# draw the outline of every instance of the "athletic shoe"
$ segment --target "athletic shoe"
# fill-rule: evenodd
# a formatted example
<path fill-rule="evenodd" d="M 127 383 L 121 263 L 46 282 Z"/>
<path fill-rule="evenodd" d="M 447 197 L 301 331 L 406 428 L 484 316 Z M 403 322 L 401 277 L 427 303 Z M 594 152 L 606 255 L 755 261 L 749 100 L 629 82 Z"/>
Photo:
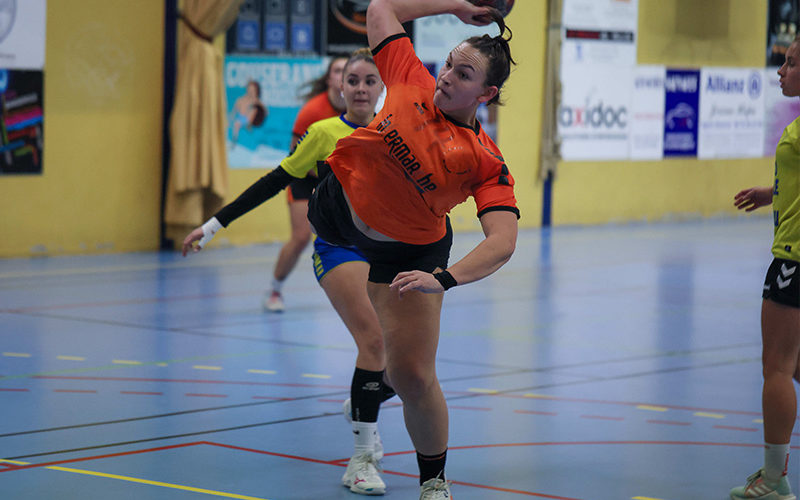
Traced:
<path fill-rule="evenodd" d="M 746 485 L 733 488 L 730 493 L 730 499 L 735 500 L 796 500 L 795 494 L 793 495 L 786 476 L 782 476 L 780 480 L 776 483 L 768 483 L 763 476 L 763 468 L 748 477 Z"/>
<path fill-rule="evenodd" d="M 266 311 L 273 312 L 283 312 L 285 307 L 280 292 L 272 291 L 264 300 L 263 306 Z"/>
<path fill-rule="evenodd" d="M 421 492 L 419 500 L 450 500 L 454 497 L 451 496 L 448 482 L 438 478 L 433 478 L 423 483 L 421 487 Z"/>
<path fill-rule="evenodd" d="M 377 439 L 374 447 L 373 456 L 376 460 L 381 460 L 384 455 L 384 449 L 381 438 L 378 432 L 376 436 Z M 348 423 L 352 424 L 352 415 L 351 398 L 347 398 L 343 404 L 343 411 L 344 417 Z"/>
<path fill-rule="evenodd" d="M 377 461 L 370 452 L 352 456 L 342 479 L 342 484 L 352 492 L 365 495 L 384 495 L 386 486 L 379 474 L 380 469 Z"/>

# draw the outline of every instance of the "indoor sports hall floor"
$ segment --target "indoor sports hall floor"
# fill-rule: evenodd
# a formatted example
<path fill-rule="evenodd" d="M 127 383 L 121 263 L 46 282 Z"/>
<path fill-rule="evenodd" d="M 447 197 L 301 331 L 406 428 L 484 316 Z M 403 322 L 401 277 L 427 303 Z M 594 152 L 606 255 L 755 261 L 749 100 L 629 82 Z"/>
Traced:
<path fill-rule="evenodd" d="M 763 276 L 770 261 L 771 220 L 762 216 L 700 221 L 523 230 L 513 259 L 491 278 L 447 292 L 437 368 L 450 409 L 451 431 L 447 470 L 455 500 L 544 498 L 567 500 L 721 500 L 761 464 L 759 309 Z M 338 482 L 352 450 L 352 436 L 341 412 L 354 366 L 354 344 L 314 280 L 309 257 L 305 255 L 284 289 L 288 311 L 279 315 L 262 313 L 260 302 L 279 245 L 205 250 L 184 260 L 177 252 L 0 260 L 0 466 L 0 499 L 358 499 Z M 418 499 L 415 456 L 403 425 L 400 404 L 395 398 L 382 407 L 379 423 L 385 449 L 386 499 Z M 478 234 L 457 234 L 452 259 L 462 257 L 478 240 Z M 800 469 L 796 453 L 790 463 L 791 484 L 797 492 Z"/>

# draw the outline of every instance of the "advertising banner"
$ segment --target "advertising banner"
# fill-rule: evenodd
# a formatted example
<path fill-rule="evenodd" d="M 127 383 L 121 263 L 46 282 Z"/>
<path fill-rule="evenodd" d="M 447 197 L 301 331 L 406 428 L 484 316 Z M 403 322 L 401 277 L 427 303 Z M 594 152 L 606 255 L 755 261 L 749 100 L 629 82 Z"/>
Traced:
<path fill-rule="evenodd" d="M 636 65 L 636 44 L 638 20 L 638 0 L 564 0 L 562 20 L 563 29 L 561 65 L 583 64 L 587 62 L 616 65 Z"/>
<path fill-rule="evenodd" d="M 683 156 L 697 156 L 699 106 L 699 86 L 700 70 L 680 70 L 668 69 L 665 80 L 664 157 Z"/>
<path fill-rule="evenodd" d="M 698 143 L 697 157 L 702 159 L 719 158 L 736 158 L 761 157 L 764 147 L 764 111 L 765 101 L 764 94 L 763 69 L 727 68 L 702 68 L 700 75 L 701 80 Z"/>
<path fill-rule="evenodd" d="M 45 0 L 2 0 L 0 4 L 0 68 L 15 69 L 40 70 L 44 68 L 45 54 L 45 34 L 46 4 Z"/>
<path fill-rule="evenodd" d="M 297 113 L 304 102 L 300 96 L 306 83 L 326 72 L 328 62 L 327 58 L 285 58 L 250 56 L 227 56 L 225 63 L 224 75 L 228 108 L 228 163 L 231 168 L 274 168 L 288 155 L 291 138 L 291 132 Z"/>
<path fill-rule="evenodd" d="M 629 108 L 631 100 L 633 77 L 633 66 L 613 67 L 602 65 L 586 65 L 562 67 L 562 90 L 561 103 L 557 112 L 558 130 L 561 141 L 561 154 L 564 160 L 600 160 L 627 159 L 629 155 Z"/>
<path fill-rule="evenodd" d="M 634 69 L 633 76 L 634 80 L 629 124 L 630 134 L 630 160 L 658 160 L 663 158 L 664 120 L 664 88 L 666 73 L 666 68 L 662 66 L 639 66 Z"/>

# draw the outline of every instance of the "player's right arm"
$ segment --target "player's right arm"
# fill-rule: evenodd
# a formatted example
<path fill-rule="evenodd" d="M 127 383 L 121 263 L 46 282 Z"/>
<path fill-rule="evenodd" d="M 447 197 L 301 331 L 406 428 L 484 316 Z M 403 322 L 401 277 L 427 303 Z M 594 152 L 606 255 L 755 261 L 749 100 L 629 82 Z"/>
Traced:
<path fill-rule="evenodd" d="M 368 40 L 370 49 L 374 49 L 387 38 L 393 35 L 405 32 L 402 23 L 423 17 L 447 13 L 454 14 L 465 23 L 482 26 L 489 23 L 484 20 L 489 18 L 489 9 L 485 7 L 478 7 L 466 0 L 372 0 L 367 11 L 367 20 Z"/>

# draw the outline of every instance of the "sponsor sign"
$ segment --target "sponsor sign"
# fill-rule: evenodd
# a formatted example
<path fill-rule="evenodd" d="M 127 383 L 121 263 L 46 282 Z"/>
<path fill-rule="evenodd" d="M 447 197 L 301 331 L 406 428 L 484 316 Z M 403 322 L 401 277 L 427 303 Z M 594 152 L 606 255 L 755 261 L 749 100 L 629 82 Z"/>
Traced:
<path fill-rule="evenodd" d="M 638 21 L 638 0 L 564 0 L 562 20 L 563 30 L 561 63 L 565 65 L 590 63 L 620 65 L 636 65 L 636 41 Z"/>
<path fill-rule="evenodd" d="M 564 160 L 600 160 L 627 159 L 629 146 L 629 109 L 632 89 L 633 75 L 633 67 L 613 67 L 602 65 L 584 65 L 580 67 L 571 66 L 562 67 L 562 99 L 557 112 L 558 131 L 561 141 L 561 155 Z"/>
<path fill-rule="evenodd" d="M 721 68 L 703 68 L 700 73 L 700 96 L 698 144 L 697 158 L 734 158 L 761 157 L 764 147 L 764 71 L 759 69 Z"/>
<path fill-rule="evenodd" d="M 633 88 L 629 120 L 630 124 L 630 159 L 635 160 L 657 160 L 663 158 L 664 118 L 664 86 L 666 74 L 666 68 L 662 66 L 639 66 L 633 70 Z"/>
<path fill-rule="evenodd" d="M 665 157 L 680 156 L 696 156 L 697 152 L 699 107 L 700 70 L 680 70 L 668 69 L 665 78 L 664 139 L 663 149 Z"/>

